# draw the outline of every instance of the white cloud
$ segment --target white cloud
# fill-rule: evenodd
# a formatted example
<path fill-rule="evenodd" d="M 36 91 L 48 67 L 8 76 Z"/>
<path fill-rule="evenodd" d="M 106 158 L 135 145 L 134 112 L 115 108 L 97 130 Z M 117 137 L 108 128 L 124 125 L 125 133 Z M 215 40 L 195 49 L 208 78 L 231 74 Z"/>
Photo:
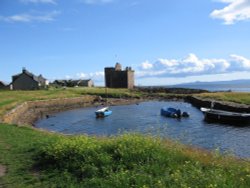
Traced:
<path fill-rule="evenodd" d="M 233 60 L 230 60 L 234 63 L 230 66 L 234 67 L 234 69 L 238 69 L 241 70 L 243 68 L 248 70 L 249 68 L 250 70 L 250 60 L 244 57 L 237 55 L 233 55 L 235 54 L 231 55 L 231 59 Z"/>
<path fill-rule="evenodd" d="M 230 59 L 199 59 L 196 55 L 191 53 L 186 58 L 182 59 L 159 59 L 153 63 L 146 61 L 141 64 L 136 72 L 137 77 L 186 77 L 190 76 L 209 75 L 216 74 L 231 73 L 237 71 L 250 71 L 250 60 L 244 57 L 237 55 L 230 55 Z"/>
<path fill-rule="evenodd" d="M 11 22 L 11 23 L 18 22 L 28 23 L 29 22 L 47 22 L 54 21 L 56 16 L 60 14 L 60 12 L 58 11 L 51 11 L 53 12 L 45 13 L 28 13 L 18 14 L 10 16 L 0 16 L 0 21 Z"/>
<path fill-rule="evenodd" d="M 19 0 L 23 3 L 43 3 L 52 4 L 56 4 L 56 0 Z"/>
<path fill-rule="evenodd" d="M 84 73 L 77 73 L 75 77 L 81 79 L 91 79 L 95 81 L 99 82 L 104 80 L 104 72 L 100 71 L 100 72 Z"/>
<path fill-rule="evenodd" d="M 144 69 L 145 70 L 153 68 L 153 64 L 149 63 L 148 59 L 147 61 L 146 61 L 141 64 L 143 70 Z"/>
<path fill-rule="evenodd" d="M 222 9 L 216 10 L 215 10 L 209 15 L 213 18 L 220 19 L 224 20 L 224 24 L 230 25 L 228 24 L 233 24 L 238 21 L 247 20 L 249 20 L 250 18 L 250 0 L 218 0 L 218 1 L 223 3 L 227 3 L 228 5 Z"/>
<path fill-rule="evenodd" d="M 218 74 L 222 79 L 223 75 L 232 75 L 241 73 L 246 75 L 246 72 L 250 73 L 250 60 L 242 56 L 236 55 L 235 54 L 231 55 L 227 59 L 217 58 L 210 58 L 212 59 L 204 58 L 202 59 L 192 53 L 185 58 L 181 59 L 168 59 L 160 58 L 152 63 L 148 60 L 143 62 L 135 68 L 134 66 L 135 72 L 136 80 L 147 80 L 150 84 L 152 80 L 170 79 L 173 84 L 175 80 L 179 82 L 185 82 L 186 80 L 190 80 L 190 78 L 209 77 L 219 80 Z M 72 76 L 67 76 L 67 79 L 91 79 L 95 82 L 103 85 L 104 79 L 104 74 L 103 70 L 98 72 L 89 72 L 91 73 L 84 72 L 80 72 Z M 153 84 L 157 85 L 157 81 Z"/>
<path fill-rule="evenodd" d="M 105 4 L 114 2 L 116 0 L 83 0 L 81 1 L 87 4 Z"/>
<path fill-rule="evenodd" d="M 71 79 L 71 76 L 67 75 L 64 77 L 67 79 Z"/>

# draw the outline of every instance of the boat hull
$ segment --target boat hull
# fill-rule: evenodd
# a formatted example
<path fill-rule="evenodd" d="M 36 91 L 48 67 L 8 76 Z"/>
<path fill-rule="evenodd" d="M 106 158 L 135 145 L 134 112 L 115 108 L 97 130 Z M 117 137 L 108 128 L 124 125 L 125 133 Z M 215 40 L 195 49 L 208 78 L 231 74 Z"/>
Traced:
<path fill-rule="evenodd" d="M 98 117 L 104 117 L 108 116 L 112 114 L 112 111 L 110 110 L 102 112 L 96 112 L 95 111 L 96 117 L 100 118 Z"/>
<path fill-rule="evenodd" d="M 184 117 L 185 118 L 189 117 L 189 114 L 186 112 L 181 112 L 181 110 L 179 109 L 171 108 L 163 107 L 161 110 L 161 115 L 168 117 L 175 118 L 180 118 Z"/>
<path fill-rule="evenodd" d="M 239 113 L 226 111 L 211 109 L 201 108 L 201 110 L 204 114 L 204 119 L 209 122 L 218 122 L 222 123 L 237 124 L 244 124 L 246 125 L 250 123 L 250 114 L 243 113 Z"/>

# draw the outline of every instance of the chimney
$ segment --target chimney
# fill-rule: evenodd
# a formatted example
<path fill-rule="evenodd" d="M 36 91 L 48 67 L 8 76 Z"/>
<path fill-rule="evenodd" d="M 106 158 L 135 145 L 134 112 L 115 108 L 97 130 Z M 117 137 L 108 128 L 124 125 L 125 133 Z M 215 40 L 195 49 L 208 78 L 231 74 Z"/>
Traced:
<path fill-rule="evenodd" d="M 117 62 L 115 66 L 115 71 L 121 71 L 122 69 L 122 68 L 121 64 Z"/>

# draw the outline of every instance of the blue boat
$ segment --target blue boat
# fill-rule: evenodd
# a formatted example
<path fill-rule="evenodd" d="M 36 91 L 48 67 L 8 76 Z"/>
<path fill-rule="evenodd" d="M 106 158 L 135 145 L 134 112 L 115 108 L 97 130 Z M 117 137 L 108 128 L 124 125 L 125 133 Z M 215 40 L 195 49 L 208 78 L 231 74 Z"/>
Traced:
<path fill-rule="evenodd" d="M 179 109 L 171 108 L 163 107 L 161 110 L 161 115 L 168 117 L 174 118 L 189 117 L 189 114 L 186 112 L 181 113 L 181 110 Z"/>
<path fill-rule="evenodd" d="M 100 109 L 95 112 L 97 118 L 98 117 L 104 117 L 108 116 L 112 114 L 112 112 L 113 111 L 109 110 L 109 107 L 105 107 L 101 109 Z"/>

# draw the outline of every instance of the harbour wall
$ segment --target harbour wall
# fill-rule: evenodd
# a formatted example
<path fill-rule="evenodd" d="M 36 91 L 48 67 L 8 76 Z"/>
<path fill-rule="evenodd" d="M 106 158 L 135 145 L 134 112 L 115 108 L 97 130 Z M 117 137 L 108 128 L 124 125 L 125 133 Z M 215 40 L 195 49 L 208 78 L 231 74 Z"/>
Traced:
<path fill-rule="evenodd" d="M 187 96 L 184 100 L 190 103 L 194 106 L 198 108 L 204 107 L 209 108 L 211 107 L 211 103 L 215 103 L 213 105 L 214 110 L 215 109 L 229 111 L 233 112 L 246 113 L 250 113 L 250 105 L 241 104 L 232 102 L 221 101 L 217 101 L 210 99 L 206 99 L 194 96 Z"/>
<path fill-rule="evenodd" d="M 25 102 L 10 111 L 2 117 L 2 122 L 4 123 L 20 125 L 32 125 L 37 119 L 45 117 L 49 114 L 53 113 L 67 110 L 77 108 L 92 106 L 95 102 L 98 102 L 98 97 L 94 96 L 84 96 L 84 97 L 56 99 L 46 100 L 33 101 Z"/>
<path fill-rule="evenodd" d="M 94 106 L 110 105 L 108 106 L 117 105 L 123 105 L 137 103 L 144 101 L 151 100 L 184 100 L 190 103 L 194 106 L 198 108 L 205 107 L 210 108 L 213 101 L 214 105 L 214 109 L 224 110 L 228 111 L 246 113 L 250 113 L 250 105 L 247 105 L 229 102 L 219 101 L 215 101 L 211 99 L 204 99 L 199 97 L 193 96 L 189 96 L 178 98 L 155 98 L 137 99 L 133 98 L 127 99 L 120 98 L 112 99 L 108 99 L 108 104 L 99 96 L 86 95 L 82 97 L 72 98 L 55 99 L 47 100 L 31 101 L 25 102 L 7 113 L 2 117 L 1 122 L 4 123 L 20 125 L 33 125 L 38 119 L 48 117 L 50 116 L 50 114 L 68 110 L 73 109 Z"/>
<path fill-rule="evenodd" d="M 90 107 L 94 106 L 98 107 L 106 105 L 110 106 L 115 105 L 122 105 L 138 103 L 144 100 L 140 99 L 128 99 L 116 98 L 108 99 L 108 101 L 104 100 L 101 96 L 86 95 L 86 96 L 74 98 L 69 98 L 55 99 L 47 100 L 31 101 L 25 102 L 10 111 L 3 116 L 1 120 L 2 123 L 15 124 L 20 126 L 25 125 L 33 125 L 39 119 L 49 117 L 51 114 L 72 109 Z"/>

